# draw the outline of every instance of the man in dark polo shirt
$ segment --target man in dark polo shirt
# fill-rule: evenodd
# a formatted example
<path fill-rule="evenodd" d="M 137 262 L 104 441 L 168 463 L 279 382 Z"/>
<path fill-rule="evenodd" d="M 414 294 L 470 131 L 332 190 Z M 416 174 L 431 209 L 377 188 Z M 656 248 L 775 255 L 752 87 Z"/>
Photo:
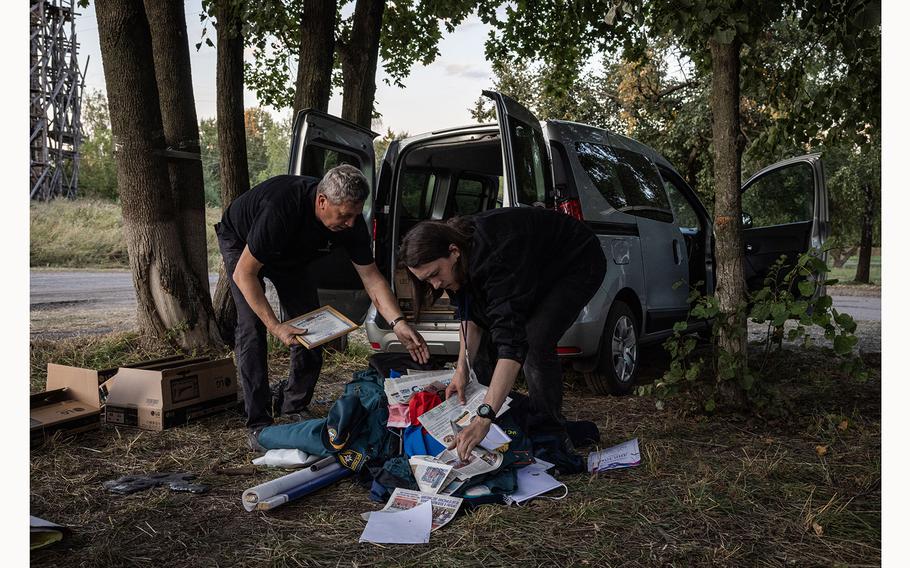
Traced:
<path fill-rule="evenodd" d="M 321 347 L 308 351 L 294 338 L 304 330 L 280 323 L 266 298 L 263 277 L 274 284 L 284 311 L 292 318 L 320 307 L 316 287 L 307 266 L 331 240 L 346 250 L 372 301 L 416 362 L 427 362 L 429 355 L 425 341 L 404 319 L 394 294 L 376 266 L 370 249 L 371 239 L 361 212 L 370 186 L 360 170 L 350 165 L 341 165 L 328 171 L 322 180 L 306 176 L 283 175 L 266 180 L 234 200 L 226 210 L 216 230 L 237 311 L 235 354 L 239 378 L 244 394 L 248 428 L 254 433 L 271 423 L 271 393 L 268 379 L 266 330 L 291 348 L 290 372 L 281 412 L 287 414 L 302 412 L 310 402 L 322 365 Z"/>

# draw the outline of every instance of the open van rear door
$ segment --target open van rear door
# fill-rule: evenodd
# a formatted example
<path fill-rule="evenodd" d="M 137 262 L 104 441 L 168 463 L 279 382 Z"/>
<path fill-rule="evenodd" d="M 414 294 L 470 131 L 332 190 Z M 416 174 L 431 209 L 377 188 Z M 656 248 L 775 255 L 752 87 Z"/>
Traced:
<path fill-rule="evenodd" d="M 743 238 L 745 248 L 744 267 L 747 286 L 752 290 L 761 288 L 771 266 L 783 254 L 793 261 L 799 255 L 813 248 L 820 248 L 828 236 L 829 228 L 828 198 L 823 168 L 819 153 L 788 159 L 764 168 L 749 179 L 742 188 Z"/>
<path fill-rule="evenodd" d="M 318 110 L 306 109 L 297 114 L 293 128 L 289 165 L 289 174 L 310 176 L 321 178 L 327 170 L 341 164 L 350 164 L 360 168 L 370 184 L 371 196 L 365 204 L 363 214 L 367 223 L 367 228 L 371 226 L 373 194 L 375 190 L 375 164 L 373 140 L 378 134 L 368 129 Z M 362 321 L 370 302 L 357 273 L 343 248 L 330 246 L 323 256 L 309 264 L 309 273 L 316 280 L 321 305 L 330 304 L 354 321 Z"/>
<path fill-rule="evenodd" d="M 553 177 L 547 142 L 543 135 L 539 120 L 526 108 L 507 96 L 497 92 L 484 90 L 482 94 L 494 101 L 503 149 L 503 171 L 505 186 L 508 190 L 504 194 L 504 206 L 545 206 L 552 207 L 553 193 Z"/>

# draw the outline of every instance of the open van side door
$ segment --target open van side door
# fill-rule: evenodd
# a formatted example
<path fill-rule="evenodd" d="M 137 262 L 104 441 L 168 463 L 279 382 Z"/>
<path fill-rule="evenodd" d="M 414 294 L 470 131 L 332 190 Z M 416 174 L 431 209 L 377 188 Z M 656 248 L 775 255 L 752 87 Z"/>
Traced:
<path fill-rule="evenodd" d="M 527 109 L 509 97 L 497 92 L 485 90 L 481 93 L 494 101 L 502 141 L 504 182 L 508 191 L 504 192 L 504 206 L 540 206 L 553 207 L 554 182 L 548 146 L 538 119 Z"/>
<path fill-rule="evenodd" d="M 791 260 L 812 248 L 820 248 L 828 236 L 829 230 L 828 198 L 823 168 L 819 153 L 787 159 L 764 168 L 749 179 L 742 187 L 743 239 L 745 248 L 744 267 L 747 286 L 752 290 L 761 288 L 771 266 L 781 255 L 785 255 Z"/>
<path fill-rule="evenodd" d="M 330 168 L 343 164 L 351 164 L 362 171 L 370 184 L 371 194 L 364 206 L 363 214 L 368 227 L 371 227 L 373 194 L 375 190 L 375 157 L 373 140 L 378 134 L 366 128 L 315 109 L 305 109 L 297 115 L 293 128 L 288 173 L 294 175 L 305 175 L 321 178 Z M 356 322 L 362 321 L 370 302 L 361 281 L 346 252 L 340 247 L 333 248 L 330 243 L 323 256 L 310 264 L 308 272 L 315 279 L 321 305 L 330 304 Z"/>

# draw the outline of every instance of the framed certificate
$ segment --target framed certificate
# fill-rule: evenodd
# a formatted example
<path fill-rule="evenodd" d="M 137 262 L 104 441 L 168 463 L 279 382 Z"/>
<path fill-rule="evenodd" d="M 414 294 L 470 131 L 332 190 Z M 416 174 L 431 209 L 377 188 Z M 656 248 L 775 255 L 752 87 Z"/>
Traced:
<path fill-rule="evenodd" d="M 332 307 L 327 305 L 287 321 L 283 322 L 299 329 L 306 329 L 306 334 L 297 336 L 297 340 L 306 348 L 310 349 L 333 340 L 361 327 Z"/>

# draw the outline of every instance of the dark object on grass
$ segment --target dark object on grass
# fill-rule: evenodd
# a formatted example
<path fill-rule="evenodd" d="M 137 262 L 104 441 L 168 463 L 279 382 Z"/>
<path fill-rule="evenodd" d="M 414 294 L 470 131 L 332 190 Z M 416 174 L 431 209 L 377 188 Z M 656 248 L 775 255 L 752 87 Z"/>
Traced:
<path fill-rule="evenodd" d="M 209 485 L 189 483 L 191 479 L 195 479 L 196 474 L 181 472 L 174 473 L 156 472 L 146 475 L 132 475 L 124 476 L 116 480 L 107 481 L 102 484 L 105 489 L 114 493 L 124 495 L 133 493 L 162 485 L 166 486 L 173 491 L 200 494 L 208 491 Z"/>
<path fill-rule="evenodd" d="M 583 420 L 577 421 L 570 421 L 566 420 L 565 426 L 572 443 L 577 448 L 581 448 L 593 445 L 600 442 L 600 435 L 599 430 L 595 423 Z"/>
<path fill-rule="evenodd" d="M 421 364 L 413 361 L 408 353 L 376 353 L 369 357 L 369 366 L 374 369 L 384 378 L 389 376 L 389 371 L 393 369 L 400 372 L 401 374 L 405 374 L 407 369 L 421 370 L 425 371 L 432 370 L 440 370 L 444 367 L 437 359 L 433 357 L 425 364 Z"/>

